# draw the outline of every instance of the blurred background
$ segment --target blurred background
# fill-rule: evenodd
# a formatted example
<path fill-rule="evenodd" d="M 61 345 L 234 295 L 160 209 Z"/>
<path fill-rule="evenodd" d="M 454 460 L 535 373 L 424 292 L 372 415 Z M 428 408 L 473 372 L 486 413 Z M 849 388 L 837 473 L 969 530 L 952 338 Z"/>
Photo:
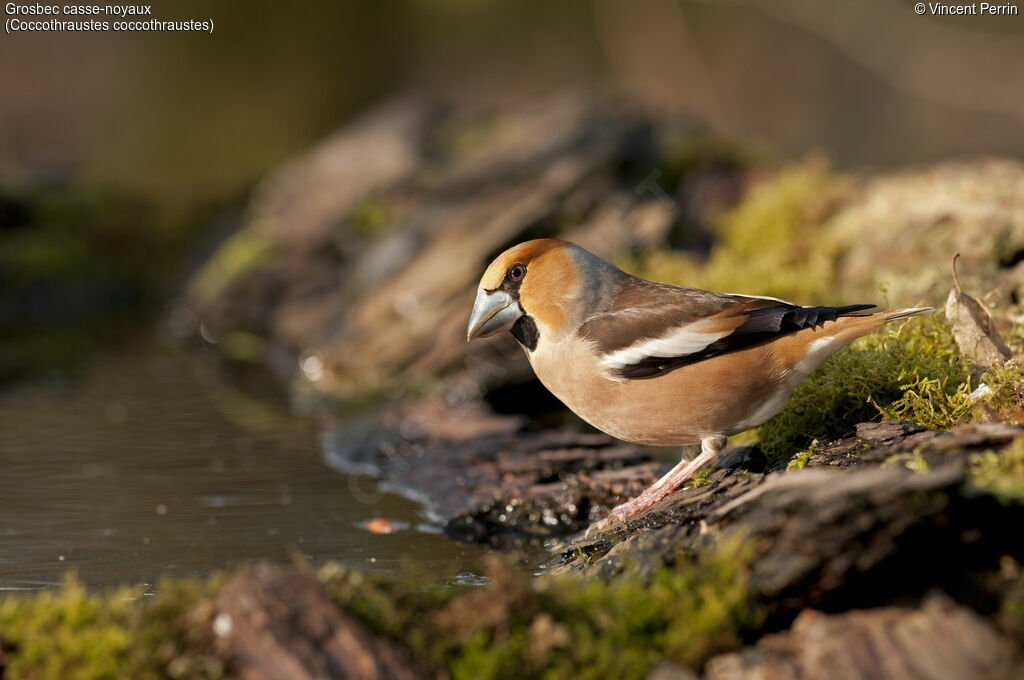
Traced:
<path fill-rule="evenodd" d="M 485 0 L 409 0 L 405 2 L 310 2 L 297 9 L 274 2 L 182 2 L 154 4 L 159 18 L 214 18 L 213 35 L 179 33 L 11 34 L 0 41 L 0 129 L 0 164 L 6 177 L 39 177 L 116 187 L 152 203 L 161 218 L 180 220 L 200 209 L 235 199 L 274 164 L 317 140 L 371 103 L 393 92 L 418 92 L 455 102 L 469 100 L 508 105 L 557 90 L 614 90 L 654 110 L 690 113 L 720 132 L 755 142 L 768 152 L 789 158 L 824 148 L 840 167 L 875 168 L 969 154 L 1019 155 L 1024 149 L 1024 17 L 917 17 L 910 1 L 816 2 L 812 0 L 668 0 L 572 2 Z"/>
<path fill-rule="evenodd" d="M 508 106 L 560 92 L 611 92 L 657 115 L 685 115 L 773 160 L 793 159 L 821 150 L 837 168 L 868 171 L 964 156 L 1024 154 L 1024 18 L 1009 16 L 917 16 L 910 1 L 819 2 L 811 0 L 662 0 L 553 3 L 528 0 L 408 0 L 404 2 L 310 2 L 297 9 L 273 2 L 183 2 L 155 4 L 159 19 L 213 18 L 215 33 L 16 33 L 0 39 L 0 271 L 8 293 L 0 293 L 0 328 L 7 334 L 28 334 L 26 327 L 77 319 L 79 325 L 62 324 L 84 344 L 107 324 L 106 311 L 143 307 L 162 296 L 186 263 L 224 236 L 224 217 L 273 166 L 311 145 L 377 101 L 396 93 L 425 95 L 449 105 Z M 0 376 L 22 373 L 17 364 L 59 361 L 67 350 L 38 337 L 41 348 L 0 361 Z M 29 223 L 35 233 L 18 233 L 17 226 Z"/>
<path fill-rule="evenodd" d="M 320 534 L 327 556 L 352 558 L 359 541 L 324 539 L 364 520 L 367 510 L 335 504 L 336 483 L 293 493 L 280 479 L 320 479 L 318 443 L 313 433 L 294 434 L 283 408 L 253 402 L 257 388 L 239 390 L 210 383 L 209 370 L 137 345 L 157 321 L 161 333 L 184 336 L 197 325 L 189 311 L 174 304 L 204 260 L 252 216 L 251 194 L 271 171 L 387 99 L 429 100 L 453 109 L 507 109 L 565 94 L 604 94 L 659 120 L 685 120 L 720 139 L 741 141 L 745 156 L 769 167 L 819 154 L 840 171 L 865 174 L 961 157 L 1024 155 L 1024 16 L 918 16 L 910 1 L 730 0 L 601 0 L 557 3 L 535 0 L 428 0 L 302 3 L 157 0 L 152 10 L 156 19 L 214 19 L 214 33 L 21 33 L 0 35 L 0 409 L 6 504 L 0 523 L 16 554 L 0 559 L 0 574 L 15 586 L 51 583 L 76 556 L 107 580 L 152 579 L 196 546 L 223 544 L 248 530 L 256 539 L 189 562 L 189 570 L 283 549 L 282 532 L 301 544 L 303 527 Z M 251 327 L 232 335 L 235 356 L 275 358 Z M 72 385 L 62 371 L 97 349 L 122 356 L 94 364 Z M 390 208 L 364 202 L 355 218 L 358 233 L 372 232 Z M 314 460 L 273 474 L 246 474 L 259 460 L 256 450 L 275 460 Z M 177 537 L 184 508 L 198 538 L 157 550 L 156 536 Z M 422 537 L 421 554 L 450 553 L 450 546 Z M 415 526 L 415 507 L 395 504 L 388 511 Z M 312 354 L 301 361 L 307 377 L 319 375 L 322 361 Z M 148 565 L 136 574 L 123 571 L 125 555 Z M 310 513 L 329 518 L 319 529 L 308 529 Z M 254 507 L 267 513 L 247 526 Z M 201 452 L 176 460 L 175 451 Z M 56 498 L 41 511 L 39 498 Z"/>

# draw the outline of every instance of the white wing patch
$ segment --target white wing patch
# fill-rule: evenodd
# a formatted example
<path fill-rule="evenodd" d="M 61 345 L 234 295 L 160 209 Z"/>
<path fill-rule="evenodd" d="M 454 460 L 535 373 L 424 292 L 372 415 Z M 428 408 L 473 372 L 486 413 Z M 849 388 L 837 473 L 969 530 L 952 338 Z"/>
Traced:
<path fill-rule="evenodd" d="M 658 338 L 642 340 L 624 348 L 611 352 L 601 359 L 600 365 L 609 371 L 614 371 L 639 362 L 650 357 L 669 358 L 681 357 L 699 352 L 714 342 L 731 334 L 733 330 L 711 330 L 716 326 L 720 327 L 720 322 L 704 319 L 678 327 L 668 334 Z"/>
<path fill-rule="evenodd" d="M 739 297 L 755 300 L 768 300 L 777 302 L 785 306 L 792 307 L 800 307 L 797 304 L 780 298 L 768 296 L 754 296 L 736 293 L 727 293 L 728 296 Z"/>
<path fill-rule="evenodd" d="M 814 340 L 808 347 L 802 359 L 791 369 L 791 373 L 796 377 L 798 382 L 803 380 L 819 367 L 845 343 L 837 336 L 826 336 Z"/>

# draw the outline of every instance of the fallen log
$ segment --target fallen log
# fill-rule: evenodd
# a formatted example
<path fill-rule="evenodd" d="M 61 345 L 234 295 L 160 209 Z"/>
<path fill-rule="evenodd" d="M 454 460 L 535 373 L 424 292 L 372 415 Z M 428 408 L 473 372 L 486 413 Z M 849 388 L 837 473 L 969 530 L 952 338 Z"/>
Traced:
<path fill-rule="evenodd" d="M 790 629 L 782 633 L 765 636 L 756 645 L 712 658 L 704 669 L 707 680 L 796 680 L 802 678 L 842 678 L 848 680 L 996 680 L 1018 678 L 1024 674 L 1024 659 L 1016 658 L 1014 644 L 986 620 L 943 595 L 935 595 L 916 608 L 891 607 L 851 611 L 834 616 L 807 609 L 799 615 Z"/>
<path fill-rule="evenodd" d="M 233 671 L 244 680 L 414 680 L 431 676 L 412 662 L 407 652 L 391 641 L 375 636 L 360 623 L 327 599 L 319 585 L 300 574 L 264 563 L 244 566 L 215 598 L 206 614 L 209 627 L 215 638 L 218 652 Z"/>
<path fill-rule="evenodd" d="M 972 486 L 968 465 L 971 456 L 983 450 L 1002 449 L 1024 429 L 1000 424 L 969 426 L 947 434 L 896 423 L 860 427 L 861 434 L 825 445 L 807 461 L 808 469 L 760 474 L 722 469 L 709 476 L 704 486 L 680 491 L 627 523 L 598 534 L 569 540 L 553 549 L 562 559 L 555 572 L 570 571 L 586 577 L 608 578 L 624 570 L 649 572 L 682 556 L 697 554 L 709 541 L 744 535 L 756 548 L 750 585 L 778 612 L 793 612 L 808 605 L 834 610 L 885 603 L 904 597 L 919 596 L 936 586 L 989 610 L 995 606 L 968 576 L 996 569 L 1001 556 L 1024 559 L 1024 546 L 1013 528 L 1024 522 L 1024 505 L 1004 503 Z"/>
<path fill-rule="evenodd" d="M 387 424 L 376 420 L 347 425 L 326 439 L 329 462 L 347 471 L 373 474 L 388 488 L 424 501 L 430 514 L 452 538 L 509 547 L 580 531 L 618 504 L 641 492 L 668 468 L 647 448 L 620 442 L 605 435 L 566 428 L 543 431 L 527 431 L 516 418 L 496 418 L 474 409 L 454 413 L 442 408 L 429 414 L 406 415 L 400 422 Z"/>

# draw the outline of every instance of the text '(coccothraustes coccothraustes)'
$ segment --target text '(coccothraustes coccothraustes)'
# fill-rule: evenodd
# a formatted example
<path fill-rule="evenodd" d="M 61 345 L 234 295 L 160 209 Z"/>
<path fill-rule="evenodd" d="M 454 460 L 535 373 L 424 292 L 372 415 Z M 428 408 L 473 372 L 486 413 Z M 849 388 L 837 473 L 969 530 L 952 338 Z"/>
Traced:
<path fill-rule="evenodd" d="M 776 298 L 716 293 L 694 288 L 653 282 L 632 276 L 578 246 L 562 240 L 539 239 L 516 245 L 495 258 L 481 278 L 468 328 L 468 340 L 510 331 L 522 347 L 542 384 L 586 422 L 616 438 L 644 445 L 673 446 L 700 444 L 700 453 L 690 461 L 685 459 L 635 499 L 621 505 L 593 528 L 603 528 L 641 511 L 681 487 L 688 478 L 719 455 L 728 436 L 758 426 L 782 410 L 795 387 L 843 346 L 891 321 L 935 311 L 929 307 L 870 313 L 871 304 L 830 307 L 803 307 Z"/>

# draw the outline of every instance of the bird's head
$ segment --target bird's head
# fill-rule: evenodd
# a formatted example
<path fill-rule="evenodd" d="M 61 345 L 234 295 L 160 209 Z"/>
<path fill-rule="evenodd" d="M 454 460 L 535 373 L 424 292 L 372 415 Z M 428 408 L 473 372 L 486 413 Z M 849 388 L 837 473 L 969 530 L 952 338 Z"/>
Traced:
<path fill-rule="evenodd" d="M 534 350 L 540 335 L 549 334 L 554 338 L 572 330 L 599 304 L 607 302 L 609 285 L 617 285 L 624 273 L 571 242 L 553 239 L 538 239 L 525 242 L 506 250 L 491 263 L 482 276 L 467 331 L 467 340 L 490 336 L 508 330 L 528 349 Z"/>

